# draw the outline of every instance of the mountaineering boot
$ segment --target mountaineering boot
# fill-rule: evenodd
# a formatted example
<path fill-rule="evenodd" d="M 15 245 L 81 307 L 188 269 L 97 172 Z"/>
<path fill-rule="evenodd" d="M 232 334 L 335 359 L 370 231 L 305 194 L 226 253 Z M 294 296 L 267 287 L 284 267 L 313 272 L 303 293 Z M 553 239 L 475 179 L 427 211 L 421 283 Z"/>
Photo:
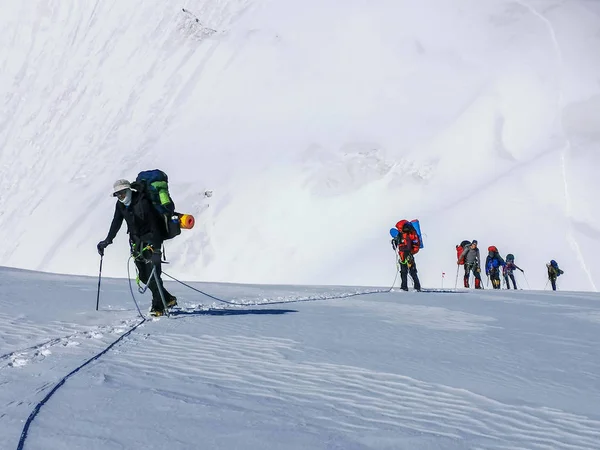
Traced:
<path fill-rule="evenodd" d="M 170 296 L 166 303 L 168 308 L 170 308 L 176 306 L 177 306 L 177 298 L 173 296 Z"/>
<path fill-rule="evenodd" d="M 420 281 L 416 275 L 416 273 L 414 277 L 413 276 L 414 289 L 417 291 L 421 291 L 421 288 Z"/>
<path fill-rule="evenodd" d="M 481 282 L 477 277 L 475 280 L 475 289 L 482 289 Z"/>
<path fill-rule="evenodd" d="M 159 309 L 156 309 L 152 308 L 149 314 L 154 317 L 160 317 L 164 315 L 164 311 Z"/>
<path fill-rule="evenodd" d="M 465 277 L 464 280 L 464 286 L 465 288 L 469 288 L 469 279 Z"/>

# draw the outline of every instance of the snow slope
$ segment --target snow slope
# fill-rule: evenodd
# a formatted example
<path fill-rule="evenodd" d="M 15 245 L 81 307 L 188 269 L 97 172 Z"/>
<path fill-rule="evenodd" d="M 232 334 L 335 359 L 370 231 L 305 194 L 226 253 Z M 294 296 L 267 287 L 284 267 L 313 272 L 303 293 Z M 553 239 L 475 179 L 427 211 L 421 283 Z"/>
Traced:
<path fill-rule="evenodd" d="M 187 279 L 263 283 L 390 285 L 395 269 L 386 231 L 399 219 L 420 217 L 427 244 L 417 260 L 425 286 L 439 286 L 442 272 L 454 277 L 454 245 L 464 239 L 478 239 L 482 248 L 495 244 L 503 254 L 516 253 L 518 264 L 527 270 L 532 287 L 541 289 L 545 282 L 545 263 L 556 258 L 567 273 L 562 281 L 565 289 L 596 290 L 599 283 L 600 219 L 594 196 L 598 193 L 600 80 L 599 3 L 586 0 L 453 1 L 351 0 L 346 1 L 188 0 L 180 4 L 158 0 L 29 2 L 1 2 L 0 123 L 0 230 L 5 237 L 0 253 L 2 264 L 45 271 L 93 275 L 97 270 L 96 243 L 106 235 L 114 206 L 109 189 L 116 178 L 133 178 L 139 170 L 160 167 L 171 176 L 171 190 L 180 211 L 197 215 L 197 227 L 168 246 L 174 272 Z M 104 271 L 109 275 L 125 277 L 126 239 L 123 234 L 107 252 Z M 212 199 L 202 196 L 206 188 L 215 190 Z"/>
<path fill-rule="evenodd" d="M 379 293 L 332 299 L 369 291 L 361 287 L 265 286 L 197 283 L 193 287 L 237 305 L 219 303 L 177 284 L 168 286 L 179 298 L 183 310 L 169 318 L 144 322 L 109 351 L 72 375 L 41 408 L 31 423 L 20 448 L 29 449 L 217 449 L 411 449 L 597 449 L 600 438 L 600 359 L 599 355 L 600 297 L 594 293 L 522 291 L 442 293 Z M 103 350 L 140 322 L 125 279 L 103 279 L 99 311 L 95 312 L 97 278 L 45 274 L 1 268 L 0 309 L 0 449 L 17 448 L 26 420 L 36 406 L 63 377 Z M 147 311 L 150 298 L 137 296 L 143 311 Z"/>

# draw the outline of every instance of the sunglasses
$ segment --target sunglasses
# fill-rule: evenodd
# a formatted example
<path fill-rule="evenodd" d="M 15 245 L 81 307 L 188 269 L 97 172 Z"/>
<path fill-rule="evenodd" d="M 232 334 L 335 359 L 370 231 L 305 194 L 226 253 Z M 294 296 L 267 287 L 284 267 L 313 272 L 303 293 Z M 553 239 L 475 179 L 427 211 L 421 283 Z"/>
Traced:
<path fill-rule="evenodd" d="M 124 189 L 119 191 L 118 191 L 113 194 L 114 197 L 123 198 L 127 195 L 128 189 Z"/>

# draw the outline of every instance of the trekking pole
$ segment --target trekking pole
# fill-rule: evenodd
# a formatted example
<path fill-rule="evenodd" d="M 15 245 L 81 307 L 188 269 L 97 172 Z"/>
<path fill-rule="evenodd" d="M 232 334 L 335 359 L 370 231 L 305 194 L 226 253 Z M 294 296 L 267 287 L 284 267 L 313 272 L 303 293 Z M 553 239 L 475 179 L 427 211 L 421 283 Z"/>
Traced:
<path fill-rule="evenodd" d="M 396 269 L 396 274 L 394 279 L 394 283 L 390 289 L 391 292 L 395 287 L 396 281 L 398 276 L 400 273 L 400 266 L 398 256 L 396 253 L 395 249 L 394 251 L 395 263 L 397 270 Z"/>
<path fill-rule="evenodd" d="M 456 290 L 457 286 L 459 274 L 460 265 L 457 264 L 457 269 L 455 283 L 455 288 Z"/>
<path fill-rule="evenodd" d="M 530 286 L 524 271 L 522 271 L 522 274 L 527 284 L 529 290 L 531 290 Z"/>
<path fill-rule="evenodd" d="M 96 311 L 98 311 L 99 307 L 99 300 L 101 283 L 101 279 L 103 260 L 103 255 L 101 255 L 100 263 L 99 268 L 99 272 L 98 285 L 97 294 Z"/>
<path fill-rule="evenodd" d="M 548 279 L 545 285 L 544 289 L 545 291 L 547 287 L 549 282 L 550 282 L 550 279 Z"/>
<path fill-rule="evenodd" d="M 97 294 L 96 311 L 98 311 L 99 307 L 99 298 L 100 292 L 101 278 L 103 259 L 103 255 L 101 255 L 99 271 L 98 287 Z"/>

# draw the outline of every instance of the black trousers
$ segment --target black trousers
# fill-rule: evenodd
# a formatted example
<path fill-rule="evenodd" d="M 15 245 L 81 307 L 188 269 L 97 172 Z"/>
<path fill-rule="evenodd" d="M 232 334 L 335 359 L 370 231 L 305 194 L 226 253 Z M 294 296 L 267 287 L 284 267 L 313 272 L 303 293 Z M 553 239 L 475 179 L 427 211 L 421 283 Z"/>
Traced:
<path fill-rule="evenodd" d="M 513 273 L 506 273 L 508 274 L 504 275 L 505 280 L 507 289 L 512 289 L 510 288 L 510 284 L 509 277 L 511 281 L 512 279 L 513 287 L 516 291 L 517 287 L 514 275 Z"/>
<path fill-rule="evenodd" d="M 173 297 L 164 287 L 161 276 L 162 271 L 161 268 L 161 250 L 155 250 L 153 251 L 147 250 L 134 261 L 138 270 L 138 274 L 140 281 L 147 285 L 152 294 L 152 310 L 164 310 L 164 306 L 160 294 L 159 288 L 154 277 L 150 278 L 153 267 L 156 267 L 156 275 L 165 297 L 165 301 L 169 302 L 169 299 Z"/>
<path fill-rule="evenodd" d="M 401 287 L 402 290 L 408 290 L 408 274 L 410 274 L 414 284 L 414 288 L 419 291 L 421 290 L 421 285 L 417 273 L 418 273 L 415 260 L 413 256 L 409 255 L 405 264 L 400 263 Z"/>
<path fill-rule="evenodd" d="M 492 285 L 494 289 L 501 289 L 500 273 L 499 269 L 496 268 L 489 271 L 489 276 L 492 283 Z"/>
<path fill-rule="evenodd" d="M 552 276 L 548 278 L 550 280 L 553 291 L 556 291 L 557 287 L 556 286 L 556 281 L 557 277 L 553 276 Z"/>
<path fill-rule="evenodd" d="M 465 262 L 464 266 L 465 270 L 464 277 L 464 287 L 469 289 L 469 279 L 471 271 L 473 272 L 475 279 L 475 289 L 481 289 L 481 281 L 482 283 L 480 272 L 480 267 L 476 264 L 466 264 Z"/>

